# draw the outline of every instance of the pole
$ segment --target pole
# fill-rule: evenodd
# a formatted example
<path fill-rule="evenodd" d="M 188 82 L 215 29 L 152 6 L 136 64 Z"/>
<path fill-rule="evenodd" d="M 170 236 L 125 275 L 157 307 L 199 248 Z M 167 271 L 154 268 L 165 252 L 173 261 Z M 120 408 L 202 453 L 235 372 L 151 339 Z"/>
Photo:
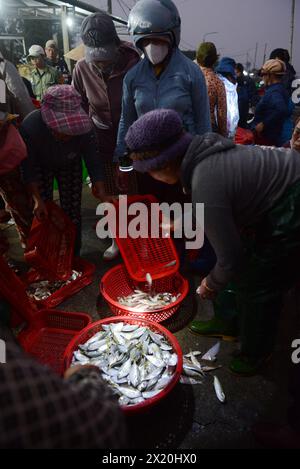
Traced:
<path fill-rule="evenodd" d="M 291 35 L 290 52 L 290 56 L 292 62 L 293 53 L 294 39 L 295 21 L 295 7 L 296 5 L 295 0 L 292 0 L 291 21 Z"/>
<path fill-rule="evenodd" d="M 263 65 L 266 61 L 267 47 L 268 44 L 267 43 L 265 45 L 264 52 L 263 61 Z"/>
<path fill-rule="evenodd" d="M 61 22 L 62 28 L 63 44 L 64 54 L 66 54 L 70 51 L 69 38 L 69 34 L 67 24 L 67 7 L 62 5 L 61 10 Z M 67 64 L 70 70 L 71 70 L 71 64 L 70 59 L 66 59 Z"/>
<path fill-rule="evenodd" d="M 210 35 L 214 35 L 219 33 L 217 32 L 209 32 L 203 35 L 203 41 L 201 42 L 205 42 L 207 36 Z"/>
<path fill-rule="evenodd" d="M 257 54 L 258 52 L 258 41 L 256 44 L 255 52 L 254 63 L 253 68 L 256 69 Z"/>
<path fill-rule="evenodd" d="M 112 0 L 107 0 L 107 12 L 110 14 L 112 14 Z"/>

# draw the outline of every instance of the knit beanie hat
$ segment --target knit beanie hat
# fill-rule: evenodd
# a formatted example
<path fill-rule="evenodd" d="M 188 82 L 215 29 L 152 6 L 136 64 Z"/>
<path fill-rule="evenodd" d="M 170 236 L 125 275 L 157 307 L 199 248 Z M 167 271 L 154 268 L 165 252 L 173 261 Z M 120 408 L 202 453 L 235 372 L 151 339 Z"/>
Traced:
<path fill-rule="evenodd" d="M 173 161 L 185 153 L 193 138 L 190 134 L 185 132 L 182 121 L 178 113 L 174 110 L 158 109 L 147 113 L 134 122 L 127 132 L 125 139 L 128 148 L 131 152 L 130 157 L 134 160 L 133 165 L 134 169 L 139 172 L 146 172 L 163 168 L 173 160 Z"/>

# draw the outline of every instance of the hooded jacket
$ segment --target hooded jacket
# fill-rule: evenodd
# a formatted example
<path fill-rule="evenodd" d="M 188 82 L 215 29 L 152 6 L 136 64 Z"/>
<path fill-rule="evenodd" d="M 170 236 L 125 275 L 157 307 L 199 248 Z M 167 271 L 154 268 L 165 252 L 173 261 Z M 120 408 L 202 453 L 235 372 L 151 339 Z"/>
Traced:
<path fill-rule="evenodd" d="M 106 128 L 102 130 L 98 128 L 98 134 L 100 133 L 102 137 L 102 147 L 105 143 L 101 156 L 111 158 L 115 147 L 118 127 L 121 113 L 123 79 L 129 69 L 133 67 L 140 59 L 137 50 L 130 44 L 126 42 L 121 42 L 119 49 L 119 58 L 112 73 L 106 82 L 101 73 L 92 63 L 87 63 L 85 59 L 78 60 L 73 73 L 73 85 L 77 91 L 81 94 L 84 108 L 94 122 L 98 122 Z"/>
<path fill-rule="evenodd" d="M 212 133 L 208 133 L 203 136 L 196 136 L 190 145 L 183 160 L 181 168 L 181 179 L 186 191 L 191 192 L 193 204 L 204 203 L 204 216 L 205 223 L 204 230 L 217 256 L 217 261 L 216 265 L 207 278 L 208 287 L 218 291 L 224 288 L 242 266 L 243 260 L 243 249 L 240 234 L 241 229 L 253 226 L 261 220 L 264 214 L 270 210 L 292 184 L 300 180 L 300 153 L 293 150 L 281 149 L 267 147 L 235 145 L 232 141 Z"/>

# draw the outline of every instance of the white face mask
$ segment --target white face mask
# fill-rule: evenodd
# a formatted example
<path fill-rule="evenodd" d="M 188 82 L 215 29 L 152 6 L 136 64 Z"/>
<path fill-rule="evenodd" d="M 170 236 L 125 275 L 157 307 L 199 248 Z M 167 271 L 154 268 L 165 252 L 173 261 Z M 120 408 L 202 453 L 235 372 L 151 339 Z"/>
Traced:
<path fill-rule="evenodd" d="M 155 44 L 151 43 L 144 47 L 144 49 L 145 53 L 150 62 L 154 65 L 156 65 L 162 63 L 167 56 L 169 52 L 169 48 L 168 44 Z"/>

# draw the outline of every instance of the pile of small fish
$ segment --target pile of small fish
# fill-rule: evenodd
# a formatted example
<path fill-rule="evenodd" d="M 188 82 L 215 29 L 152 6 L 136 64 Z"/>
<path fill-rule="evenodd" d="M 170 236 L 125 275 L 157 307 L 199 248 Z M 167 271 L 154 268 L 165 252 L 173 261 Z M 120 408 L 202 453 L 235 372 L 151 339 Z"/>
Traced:
<path fill-rule="evenodd" d="M 221 368 L 221 366 L 210 366 L 206 364 L 201 364 L 197 357 L 201 355 L 201 352 L 195 351 L 184 355 L 183 362 L 183 372 L 180 381 L 183 384 L 192 384 L 190 385 L 202 384 L 202 378 L 205 377 L 205 374 L 216 369 Z M 208 362 L 215 362 L 220 349 L 220 342 L 218 342 L 201 357 L 201 361 Z M 220 402 L 225 403 L 226 398 L 219 380 L 215 375 L 214 377 L 214 387 L 216 395 Z"/>
<path fill-rule="evenodd" d="M 134 293 L 126 297 L 119 297 L 118 302 L 123 306 L 129 307 L 132 312 L 150 312 L 159 310 L 166 306 L 177 301 L 181 294 L 173 295 L 167 292 L 155 294 L 147 293 L 138 289 L 133 291 Z"/>
<path fill-rule="evenodd" d="M 28 296 L 38 301 L 44 300 L 50 297 L 54 293 L 58 290 L 74 281 L 82 276 L 82 272 L 80 272 L 73 270 L 70 278 L 66 281 L 56 281 L 52 282 L 47 280 L 40 281 L 30 284 L 26 291 Z"/>
<path fill-rule="evenodd" d="M 147 327 L 120 322 L 103 325 L 101 330 L 92 337 L 85 343 L 80 345 L 73 355 L 72 366 L 80 364 L 91 364 L 97 366 L 101 371 L 103 379 L 107 381 L 119 398 L 120 405 L 129 406 L 141 403 L 155 396 L 165 388 L 171 380 L 175 372 L 178 358 L 172 347 L 163 335 L 155 333 Z"/>
<path fill-rule="evenodd" d="M 177 301 L 181 294 L 174 295 L 170 293 L 166 292 L 162 293 L 155 293 L 152 288 L 153 281 L 150 273 L 146 273 L 146 280 L 148 288 L 148 293 L 140 290 L 141 289 L 135 289 L 134 292 L 126 297 L 119 297 L 118 302 L 123 306 L 129 307 L 132 312 L 148 312 L 157 311 Z"/>

